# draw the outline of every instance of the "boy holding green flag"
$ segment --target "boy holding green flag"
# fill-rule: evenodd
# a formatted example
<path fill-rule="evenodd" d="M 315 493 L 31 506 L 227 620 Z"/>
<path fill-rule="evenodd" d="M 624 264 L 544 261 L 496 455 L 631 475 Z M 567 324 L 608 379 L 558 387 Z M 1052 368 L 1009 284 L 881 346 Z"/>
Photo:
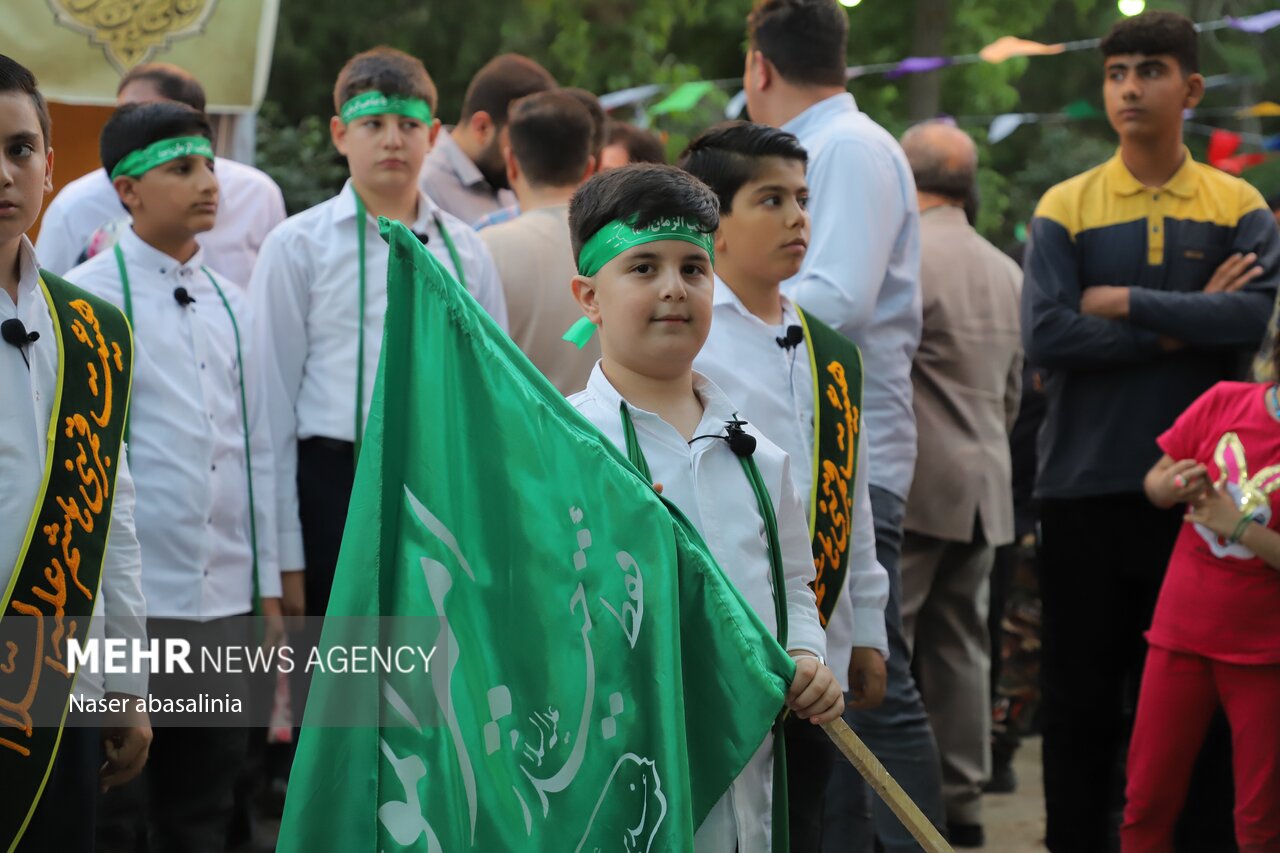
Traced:
<path fill-rule="evenodd" d="M 598 175 L 582 187 L 570 203 L 570 226 L 578 270 L 572 286 L 586 317 L 566 337 L 583 341 L 599 327 L 602 356 L 584 390 L 569 401 L 607 436 L 690 519 L 737 590 L 797 663 L 786 701 L 792 713 L 816 725 L 838 718 L 844 705 L 839 683 L 825 663 L 826 641 L 811 587 L 814 571 L 802 505 L 792 482 L 786 453 L 739 419 L 737 410 L 714 384 L 693 370 L 693 362 L 708 335 L 712 314 L 713 236 L 718 224 L 717 199 L 703 183 L 670 166 L 637 165 Z M 749 763 L 700 826 L 694 840 L 698 851 L 770 851 L 776 823 L 784 821 L 785 798 L 774 799 L 774 785 L 783 783 L 773 736 L 767 736 Z"/>

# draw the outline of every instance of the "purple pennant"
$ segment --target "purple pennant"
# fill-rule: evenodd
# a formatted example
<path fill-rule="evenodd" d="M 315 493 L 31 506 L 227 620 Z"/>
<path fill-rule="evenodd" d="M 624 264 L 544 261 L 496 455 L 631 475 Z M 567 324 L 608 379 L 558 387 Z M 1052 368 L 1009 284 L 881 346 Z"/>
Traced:
<path fill-rule="evenodd" d="M 1240 18 L 1228 16 L 1226 20 L 1231 28 L 1248 33 L 1262 33 L 1280 25 L 1280 10 L 1274 10 Z"/>
<path fill-rule="evenodd" d="M 908 57 L 900 62 L 894 69 L 886 74 L 886 79 L 896 79 L 909 74 L 922 73 L 939 69 L 950 65 L 952 61 L 950 57 Z"/>

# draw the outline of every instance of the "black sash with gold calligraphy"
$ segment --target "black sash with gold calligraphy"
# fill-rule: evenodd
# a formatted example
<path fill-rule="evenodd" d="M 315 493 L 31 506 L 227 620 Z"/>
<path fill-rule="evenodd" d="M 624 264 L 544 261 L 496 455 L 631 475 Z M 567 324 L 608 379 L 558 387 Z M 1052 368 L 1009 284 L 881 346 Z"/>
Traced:
<path fill-rule="evenodd" d="M 58 347 L 58 385 L 47 433 L 46 467 L 25 538 L 0 609 L 0 773 L 4 793 L 0 800 L 0 840 L 7 851 L 19 840 L 42 793 L 57 750 L 75 676 L 67 670 L 67 639 L 86 640 L 100 581 L 129 397 L 132 362 L 131 334 L 120 310 L 47 272 L 41 272 L 41 289 L 52 316 L 56 340 L 37 345 Z M 84 819 L 68 813 L 67 820 Z"/>
<path fill-rule="evenodd" d="M 822 625 L 826 626 L 844 586 L 851 540 L 854 493 L 862 401 L 863 365 L 859 348 L 844 336 L 796 307 L 804 329 L 814 389 L 814 427 L 815 431 L 812 490 L 810 496 L 810 531 L 815 567 L 814 589 Z"/>

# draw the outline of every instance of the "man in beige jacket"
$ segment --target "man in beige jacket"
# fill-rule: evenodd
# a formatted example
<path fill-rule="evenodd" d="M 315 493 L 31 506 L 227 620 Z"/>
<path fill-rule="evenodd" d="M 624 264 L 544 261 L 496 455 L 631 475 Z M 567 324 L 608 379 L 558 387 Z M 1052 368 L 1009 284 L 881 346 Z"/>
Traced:
<path fill-rule="evenodd" d="M 1021 274 L 1016 264 L 983 238 L 967 222 L 964 205 L 975 189 L 977 154 L 973 141 L 956 127 L 934 121 L 912 128 L 901 140 L 916 180 L 921 215 L 923 334 L 911 371 L 919 439 L 915 475 L 906 506 L 902 565 L 904 630 L 916 676 L 942 755 L 944 795 L 951 841 L 956 847 L 982 844 L 981 793 L 990 772 L 989 638 L 987 625 L 990 577 L 996 547 L 1013 540 L 1011 468 L 1008 434 L 1018 409 L 1022 355 L 1019 334 Z"/>

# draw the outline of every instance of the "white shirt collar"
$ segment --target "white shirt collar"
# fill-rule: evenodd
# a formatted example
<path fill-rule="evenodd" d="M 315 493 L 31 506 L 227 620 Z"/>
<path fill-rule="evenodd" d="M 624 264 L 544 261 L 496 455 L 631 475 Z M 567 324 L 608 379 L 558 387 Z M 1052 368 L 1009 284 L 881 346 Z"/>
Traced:
<path fill-rule="evenodd" d="M 817 102 L 783 125 L 781 129 L 798 136 L 823 125 L 833 116 L 839 113 L 859 111 L 852 93 L 842 92 Z"/>
<path fill-rule="evenodd" d="M 758 320 L 752 312 L 746 308 L 737 295 L 717 274 L 714 278 L 713 301 L 713 307 L 724 305 L 731 306 L 744 315 Z M 792 302 L 786 294 L 780 292 L 780 299 L 784 317 L 793 310 Z"/>
<path fill-rule="evenodd" d="M 410 229 L 416 233 L 425 233 L 432 224 L 439 210 L 438 206 L 423 192 L 419 188 L 418 195 L 417 214 L 414 222 L 409 225 Z M 356 214 L 355 195 L 352 179 L 348 178 L 340 192 L 335 198 L 334 221 L 338 222 L 354 218 Z M 369 218 L 376 226 L 376 221 Z"/>
<path fill-rule="evenodd" d="M 129 265 L 151 274 L 162 276 L 171 276 L 183 270 L 199 270 L 203 265 L 204 251 L 198 247 L 196 253 L 184 263 L 159 250 L 145 241 L 130 227 L 123 231 L 119 244 L 127 258 Z"/>
<path fill-rule="evenodd" d="M 437 138 L 436 146 L 461 184 L 467 187 L 472 187 L 482 184 L 488 187 L 488 183 L 482 173 L 476 165 L 455 141 L 452 134 L 453 128 L 444 128 Z"/>
<path fill-rule="evenodd" d="M 39 276 L 38 263 L 33 246 L 28 238 L 24 234 L 20 239 L 18 254 L 18 302 L 20 306 L 24 301 L 35 297 L 38 288 Z"/>
<path fill-rule="evenodd" d="M 719 434 L 727 422 L 737 417 L 737 409 L 717 385 L 701 373 L 693 371 L 693 390 L 698 396 L 704 408 L 704 415 L 696 432 Z M 605 408 L 618 412 L 624 399 L 604 374 L 602 368 L 602 362 L 597 362 L 587 383 L 587 389 Z M 628 402 L 628 406 L 635 423 L 647 422 L 651 424 L 661 423 L 674 433 L 674 429 L 657 414 L 643 409 Z"/>

